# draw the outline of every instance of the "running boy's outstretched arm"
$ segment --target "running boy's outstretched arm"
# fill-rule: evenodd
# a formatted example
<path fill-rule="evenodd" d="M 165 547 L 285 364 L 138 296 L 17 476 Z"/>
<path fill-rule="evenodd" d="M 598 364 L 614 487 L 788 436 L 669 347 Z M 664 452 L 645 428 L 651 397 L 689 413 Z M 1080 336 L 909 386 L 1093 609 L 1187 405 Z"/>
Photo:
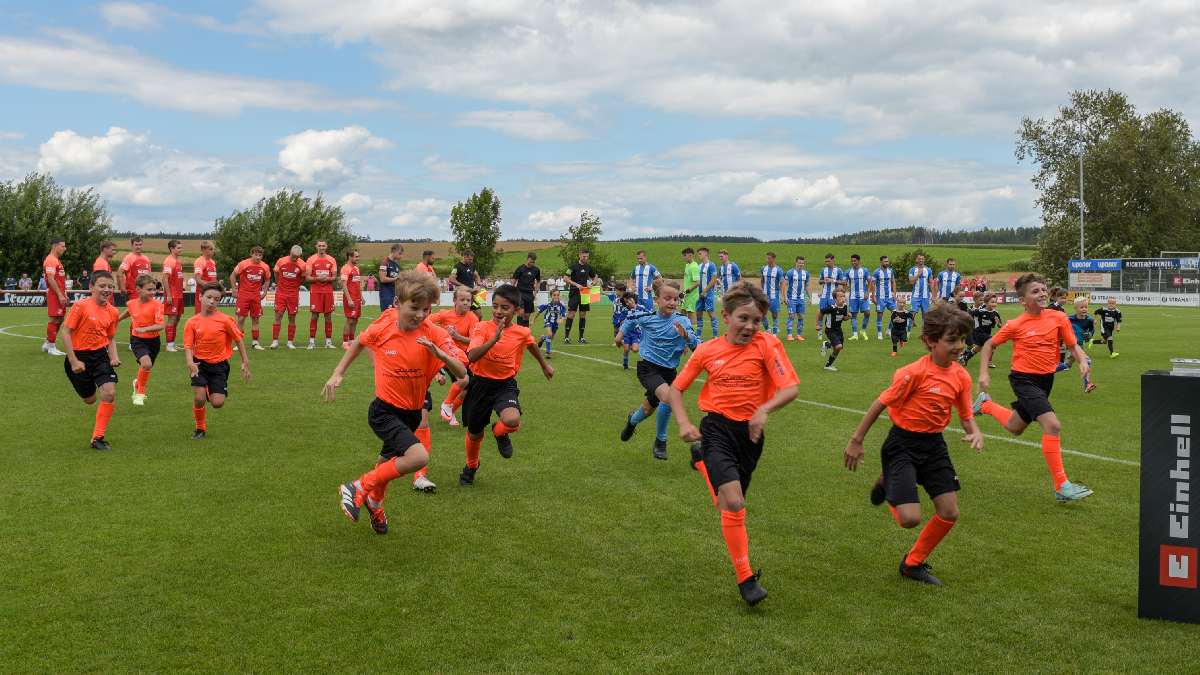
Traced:
<path fill-rule="evenodd" d="M 440 360 L 442 361 L 446 370 L 453 376 L 455 380 L 460 380 L 466 377 L 467 373 L 466 367 L 459 360 L 424 336 L 416 339 L 416 343 L 424 347 Z"/>
<path fill-rule="evenodd" d="M 844 452 L 844 466 L 851 471 L 855 471 L 861 463 L 865 453 L 863 443 L 867 433 L 885 409 L 884 404 L 877 398 L 873 402 L 849 440 Z"/>

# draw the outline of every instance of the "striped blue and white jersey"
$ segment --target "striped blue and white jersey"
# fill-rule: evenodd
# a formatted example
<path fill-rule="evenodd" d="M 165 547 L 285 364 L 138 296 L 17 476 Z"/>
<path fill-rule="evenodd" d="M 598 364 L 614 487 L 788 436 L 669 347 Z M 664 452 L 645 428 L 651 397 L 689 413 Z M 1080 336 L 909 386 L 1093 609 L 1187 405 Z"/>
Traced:
<path fill-rule="evenodd" d="M 635 265 L 630 276 L 634 280 L 635 288 L 633 289 L 639 299 L 644 300 L 652 299 L 653 291 L 653 280 L 661 275 L 653 264 L 646 263 Z"/>
<path fill-rule="evenodd" d="M 846 280 L 846 273 L 840 268 L 823 266 L 818 279 L 822 287 L 820 295 L 821 299 L 832 299 L 834 292 L 838 287 L 837 282 Z"/>
<path fill-rule="evenodd" d="M 781 267 L 763 265 L 760 271 L 764 291 L 769 300 L 777 300 L 779 297 L 784 273 Z"/>
<path fill-rule="evenodd" d="M 938 274 L 938 294 L 940 299 L 950 299 L 953 295 L 954 289 L 958 287 L 961 282 L 962 277 L 960 273 L 956 271 L 944 270 Z"/>
<path fill-rule="evenodd" d="M 716 276 L 717 270 L 717 266 L 711 261 L 698 263 L 700 271 L 699 282 L 699 293 L 704 294 L 710 282 Z M 712 293 L 715 289 L 715 285 L 714 288 L 707 291 L 707 293 Z"/>
<path fill-rule="evenodd" d="M 870 269 L 861 266 L 857 268 L 852 266 L 845 271 L 849 284 L 847 296 L 849 300 L 863 300 L 867 298 L 868 294 L 868 281 L 870 278 Z"/>
<path fill-rule="evenodd" d="M 930 299 L 930 282 L 933 275 L 932 269 L 927 266 L 918 267 L 914 265 L 908 272 L 909 277 L 913 279 L 913 284 L 912 297 L 915 299 Z"/>
<path fill-rule="evenodd" d="M 740 267 L 734 262 L 730 261 L 729 263 L 718 267 L 719 279 L 725 293 L 741 280 L 741 276 Z"/>
<path fill-rule="evenodd" d="M 889 266 L 888 268 L 881 267 L 875 270 L 872 275 L 875 285 L 875 298 L 880 301 L 892 299 L 894 295 L 893 283 L 894 277 L 894 269 Z"/>
<path fill-rule="evenodd" d="M 789 301 L 801 300 L 807 302 L 807 290 L 810 277 L 810 273 L 805 269 L 793 268 L 787 272 L 786 279 L 788 284 L 787 299 Z"/>

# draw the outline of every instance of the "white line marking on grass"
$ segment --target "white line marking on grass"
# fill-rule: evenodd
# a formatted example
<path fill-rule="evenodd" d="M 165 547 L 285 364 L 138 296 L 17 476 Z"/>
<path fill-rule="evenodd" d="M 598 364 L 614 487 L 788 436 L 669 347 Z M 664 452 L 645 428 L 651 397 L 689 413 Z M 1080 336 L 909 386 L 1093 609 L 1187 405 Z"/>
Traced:
<path fill-rule="evenodd" d="M 1139 462 L 1090 453 L 1063 448 L 1062 452 L 1066 454 L 1124 465 L 1136 467 L 1140 466 Z M 815 401 L 797 398 L 795 402 L 807 405 L 859 415 L 864 415 L 866 411 Z M 1012 437 L 984 433 L 983 437 L 991 439 L 1034 448 L 1040 448 L 1041 444 Z M 603 359 L 572 353 L 566 350 L 560 350 L 556 353 L 599 363 L 621 367 L 620 363 Z M 965 433 L 960 428 L 958 433 Z M 704 381 L 703 375 L 698 379 Z M 882 416 L 887 417 L 886 410 Z"/>

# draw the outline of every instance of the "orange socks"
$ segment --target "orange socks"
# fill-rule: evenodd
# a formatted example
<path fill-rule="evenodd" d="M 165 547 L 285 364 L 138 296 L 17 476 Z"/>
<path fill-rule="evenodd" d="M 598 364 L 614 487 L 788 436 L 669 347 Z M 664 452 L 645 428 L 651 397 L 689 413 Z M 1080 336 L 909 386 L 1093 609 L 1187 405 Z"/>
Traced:
<path fill-rule="evenodd" d="M 1006 425 L 1012 414 L 1012 410 L 1006 408 L 990 400 L 984 402 L 981 406 L 981 412 L 993 417 L 1002 425 Z"/>
<path fill-rule="evenodd" d="M 1052 477 L 1053 485 L 1056 491 L 1068 480 L 1063 464 L 1061 453 L 1061 441 L 1059 436 L 1043 435 L 1041 438 L 1041 447 L 1047 467 Z"/>
<path fill-rule="evenodd" d="M 492 426 L 493 435 L 498 437 L 499 436 L 505 435 L 517 432 L 519 430 L 519 426 L 508 426 L 502 421 L 498 421 Z"/>
<path fill-rule="evenodd" d="M 387 484 L 402 475 L 396 467 L 395 459 L 389 459 L 377 465 L 374 469 L 363 474 L 360 478 L 363 487 L 375 501 L 382 501 L 380 491 L 385 489 Z"/>
<path fill-rule="evenodd" d="M 198 406 L 200 407 L 193 406 L 193 413 L 197 429 L 206 431 L 206 409 L 204 405 Z"/>
<path fill-rule="evenodd" d="M 139 368 L 137 373 L 135 385 L 137 393 L 141 394 L 145 394 L 146 385 L 150 377 L 151 371 L 143 368 Z"/>
<path fill-rule="evenodd" d="M 114 405 L 113 402 L 106 402 L 100 401 L 96 411 L 92 440 L 98 438 L 105 436 L 107 427 L 113 412 Z"/>
<path fill-rule="evenodd" d="M 706 466 L 702 460 L 694 463 L 693 466 L 703 477 L 714 505 L 714 507 L 717 506 L 717 496 L 716 492 L 713 488 L 711 482 Z"/>
<path fill-rule="evenodd" d="M 457 408 L 457 401 L 461 390 L 456 382 L 451 384 L 449 389 L 443 402 L 443 405 L 449 405 L 453 408 Z"/>
<path fill-rule="evenodd" d="M 901 520 L 896 507 L 890 504 L 887 504 L 890 513 L 897 525 L 901 525 Z"/>
<path fill-rule="evenodd" d="M 723 534 L 735 571 L 736 579 L 739 584 L 753 575 L 748 556 L 748 538 L 745 527 L 745 509 L 735 512 L 721 510 L 721 525 Z"/>
<path fill-rule="evenodd" d="M 935 514 L 922 529 L 915 543 L 905 558 L 905 564 L 911 566 L 921 565 L 939 543 L 954 526 L 956 522 L 943 519 Z"/>
<path fill-rule="evenodd" d="M 427 427 L 415 429 L 414 433 L 425 449 L 427 453 L 431 451 L 431 430 Z M 427 473 L 427 465 L 414 473 L 413 478 L 414 482 L 419 477 L 424 477 Z"/>
<path fill-rule="evenodd" d="M 479 456 L 482 439 L 472 439 L 468 433 L 465 437 L 466 461 L 466 467 L 475 469 L 479 467 Z"/>

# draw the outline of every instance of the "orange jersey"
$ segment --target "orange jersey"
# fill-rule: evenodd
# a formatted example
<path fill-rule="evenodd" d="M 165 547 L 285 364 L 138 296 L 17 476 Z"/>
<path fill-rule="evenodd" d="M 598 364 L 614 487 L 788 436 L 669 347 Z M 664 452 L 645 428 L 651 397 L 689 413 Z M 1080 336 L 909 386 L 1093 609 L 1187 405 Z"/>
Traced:
<path fill-rule="evenodd" d="M 297 295 L 306 269 L 306 264 L 303 260 L 298 258 L 294 260 L 289 256 L 284 256 L 277 261 L 274 268 L 277 282 L 277 294 L 285 296 L 292 296 Z"/>
<path fill-rule="evenodd" d="M 140 328 L 153 325 L 161 325 L 165 323 L 163 303 L 153 298 L 143 304 L 137 297 L 127 301 L 127 309 L 130 315 L 132 328 Z M 150 339 L 159 336 L 159 331 L 131 333 L 135 337 Z"/>
<path fill-rule="evenodd" d="M 163 278 L 165 290 L 165 294 L 173 298 L 179 298 L 183 296 L 184 282 L 184 275 L 183 262 L 176 255 L 168 255 L 163 262 Z"/>
<path fill-rule="evenodd" d="M 877 399 L 887 407 L 889 416 L 895 425 L 907 431 L 919 433 L 940 433 L 950 424 L 951 406 L 957 407 L 960 419 L 965 421 L 973 418 L 971 401 L 972 381 L 964 367 L 955 361 L 945 368 L 937 366 L 929 354 L 896 371 L 891 384 Z"/>
<path fill-rule="evenodd" d="M 107 258 L 102 255 L 96 258 L 92 267 L 92 271 L 107 271 L 111 272 L 111 266 Z"/>
<path fill-rule="evenodd" d="M 139 276 L 143 274 L 150 274 L 152 270 L 151 262 L 147 256 L 138 253 L 130 252 L 123 259 L 120 266 L 124 271 L 124 279 L 126 291 L 130 293 L 136 292 L 136 281 Z"/>
<path fill-rule="evenodd" d="M 1053 374 L 1059 362 L 1059 342 L 1070 348 L 1078 343 L 1065 312 L 1043 309 L 1037 316 L 1026 312 L 1004 324 L 991 339 L 996 347 L 1011 340 L 1013 344 L 1012 370 L 1030 374 Z"/>
<path fill-rule="evenodd" d="M 416 270 L 426 273 L 436 278 L 437 276 L 436 272 L 432 265 L 428 264 L 422 261 L 417 263 L 415 267 Z"/>
<path fill-rule="evenodd" d="M 72 305 L 65 322 L 72 332 L 72 349 L 76 351 L 91 351 L 105 348 L 112 339 L 115 334 L 120 312 L 111 304 L 99 305 L 93 298 L 87 298 Z"/>
<path fill-rule="evenodd" d="M 519 371 L 527 347 L 536 345 L 529 327 L 511 324 L 504 331 L 501 337 L 482 358 L 471 364 L 472 373 L 484 377 L 500 380 L 515 377 Z M 489 341 L 499 328 L 494 320 L 477 323 L 471 331 L 469 349 L 473 349 Z"/>
<path fill-rule="evenodd" d="M 798 384 L 798 377 L 778 338 L 760 330 L 746 345 L 735 345 L 723 338 L 709 340 L 698 347 L 671 385 L 684 392 L 703 371 L 709 374 L 699 396 L 699 408 L 705 412 L 716 413 L 734 421 L 748 421 L 762 404 L 771 399 L 779 389 Z"/>
<path fill-rule="evenodd" d="M 360 344 L 371 350 L 374 356 L 375 386 L 375 395 L 387 403 L 403 410 L 417 411 L 423 407 L 427 390 L 444 363 L 439 358 L 417 342 L 418 338 L 425 337 L 445 351 L 452 353 L 452 341 L 444 329 L 425 321 L 412 331 L 403 331 L 397 328 L 395 310 L 387 310 L 380 318 L 369 326 L 357 339 Z"/>
<path fill-rule="evenodd" d="M 244 337 L 234 319 L 226 314 L 215 311 L 212 315 L 196 314 L 189 318 L 185 326 L 184 348 L 193 350 L 194 358 L 211 363 L 215 363 L 227 360 L 231 357 L 233 342 Z"/>
<path fill-rule="evenodd" d="M 472 331 L 479 322 L 478 318 L 473 312 L 469 310 L 462 315 L 457 315 L 453 309 L 448 309 L 437 312 L 431 315 L 428 320 L 443 328 L 454 327 L 458 334 L 465 338 L 470 339 Z"/>
<path fill-rule="evenodd" d="M 357 265 L 348 262 L 341 267 L 340 273 L 346 293 L 353 299 L 358 300 L 362 298 L 362 278 L 361 273 Z"/>
<path fill-rule="evenodd" d="M 310 279 L 310 292 L 327 293 L 332 293 L 332 285 L 337 273 L 337 264 L 335 259 L 327 254 L 315 254 L 306 261 L 307 272 Z"/>
<path fill-rule="evenodd" d="M 213 283 L 218 280 L 216 263 L 214 259 L 206 259 L 202 257 L 195 260 L 193 268 L 195 274 L 199 275 L 199 284 L 204 284 Z M 199 292 L 199 287 L 196 291 Z"/>
<path fill-rule="evenodd" d="M 60 292 L 66 294 L 65 279 L 66 281 L 65 269 L 59 259 L 54 254 L 48 254 L 43 262 L 43 267 L 44 275 L 47 280 L 47 288 L 49 292 L 53 292 L 50 288 L 50 280 L 52 279 L 57 283 L 57 287 Z"/>
<path fill-rule="evenodd" d="M 260 295 L 264 285 L 269 281 L 271 274 L 270 269 L 266 263 L 261 261 L 256 262 L 250 257 L 239 262 L 234 271 L 238 284 L 237 294 L 239 298 L 254 298 Z"/>

